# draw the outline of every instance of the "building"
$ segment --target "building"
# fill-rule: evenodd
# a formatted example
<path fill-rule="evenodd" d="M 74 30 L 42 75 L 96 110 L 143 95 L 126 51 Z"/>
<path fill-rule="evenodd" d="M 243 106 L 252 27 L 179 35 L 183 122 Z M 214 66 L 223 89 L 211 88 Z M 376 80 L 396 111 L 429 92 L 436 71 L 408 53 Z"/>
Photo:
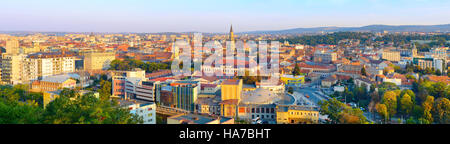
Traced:
<path fill-rule="evenodd" d="M 326 78 L 321 81 L 321 86 L 324 87 L 329 88 L 333 85 L 335 85 L 338 81 L 338 79 L 336 75 L 332 75 Z"/>
<path fill-rule="evenodd" d="M 242 88 L 243 84 L 243 80 L 239 79 L 227 79 L 229 80 L 224 80 L 221 84 L 221 86 L 222 100 L 237 99 L 239 100 L 241 96 Z"/>
<path fill-rule="evenodd" d="M 16 39 L 10 39 L 12 40 L 7 40 L 6 43 L 5 50 L 6 48 L 6 53 L 10 54 L 15 55 L 20 53 L 20 45 L 18 40 Z"/>
<path fill-rule="evenodd" d="M 238 106 L 238 115 L 239 119 L 245 120 L 249 121 L 255 119 L 259 119 L 263 121 L 271 124 L 275 124 L 276 122 L 276 110 L 275 112 L 277 102 L 281 101 L 284 93 L 282 94 L 273 92 L 267 89 L 259 88 L 255 89 L 257 90 L 245 92 L 242 96 L 242 100 L 240 102 Z"/>
<path fill-rule="evenodd" d="M 75 54 L 73 53 L 66 52 L 62 51 L 62 52 L 40 53 L 36 53 L 28 55 L 27 58 L 30 64 L 36 64 L 37 66 L 37 77 L 49 76 L 54 75 L 66 73 L 75 72 Z M 34 65 L 30 65 L 31 68 Z"/>
<path fill-rule="evenodd" d="M 305 77 L 304 76 L 300 76 L 286 75 L 281 75 L 280 78 L 280 80 L 284 82 L 284 84 L 289 85 L 297 85 L 304 84 L 305 80 Z"/>
<path fill-rule="evenodd" d="M 15 85 L 15 84 L 19 84 L 28 82 L 32 80 L 37 79 L 36 69 L 37 69 L 36 65 L 31 66 L 27 66 L 25 60 L 26 62 L 26 55 L 21 54 L 15 55 L 10 54 L 6 53 L 2 53 L 2 61 L 1 70 L 2 68 L 1 78 L 3 83 Z"/>
<path fill-rule="evenodd" d="M 159 78 L 161 77 L 165 77 L 172 76 L 172 71 L 170 70 L 162 70 L 155 72 L 146 74 L 146 78 L 151 79 Z"/>
<path fill-rule="evenodd" d="M 261 88 L 266 89 L 272 92 L 277 93 L 284 93 L 285 91 L 285 86 L 283 82 L 279 80 L 271 81 L 272 80 L 268 80 L 266 81 L 258 82 L 254 83 L 256 84 L 256 88 Z"/>
<path fill-rule="evenodd" d="M 178 114 L 180 115 L 175 115 L 167 118 L 167 124 L 234 124 L 234 118 L 218 117 L 214 117 L 202 115 L 190 114 Z"/>
<path fill-rule="evenodd" d="M 337 60 L 337 53 L 334 52 L 322 51 L 317 50 L 314 54 L 314 62 L 323 63 L 328 64 L 333 62 Z"/>
<path fill-rule="evenodd" d="M 277 124 L 309 124 L 314 123 L 312 124 L 317 124 L 319 119 L 319 111 L 318 107 L 300 106 L 279 106 L 278 105 L 276 114 L 277 116 L 277 121 L 276 119 Z"/>
<path fill-rule="evenodd" d="M 438 70 L 442 73 L 445 73 L 445 67 L 447 64 L 446 60 L 444 59 L 438 58 L 434 58 L 430 57 L 428 58 L 414 58 L 413 60 L 413 64 L 417 65 L 423 70 L 428 68 L 430 69 L 435 68 L 433 69 Z"/>
<path fill-rule="evenodd" d="M 370 88 L 373 82 L 369 79 L 365 78 L 356 78 L 358 79 L 354 79 L 354 84 L 359 87 L 365 87 L 368 93 L 370 90 Z"/>
<path fill-rule="evenodd" d="M 383 51 L 382 54 L 382 59 L 384 59 L 390 61 L 400 61 L 401 59 L 401 55 L 399 51 Z"/>
<path fill-rule="evenodd" d="M 126 98 L 125 95 L 125 87 L 126 79 L 129 78 L 134 78 L 145 79 L 145 71 L 138 68 L 135 69 L 130 71 L 113 71 L 111 72 L 112 80 L 112 97 L 121 98 Z"/>
<path fill-rule="evenodd" d="M 66 75 L 61 75 L 57 76 L 48 76 L 44 77 L 40 80 L 33 81 L 32 83 L 32 87 L 31 91 L 38 92 L 51 91 L 55 91 L 64 88 L 75 88 L 76 86 L 76 80 L 75 80 L 70 77 Z"/>
<path fill-rule="evenodd" d="M 197 100 L 201 85 L 198 81 L 176 81 L 178 82 L 171 83 L 170 86 L 172 87 L 173 99 L 173 103 L 174 107 L 180 109 L 192 112 L 196 111 L 195 103 Z"/>
<path fill-rule="evenodd" d="M 221 106 L 221 115 L 225 117 L 235 117 L 237 113 L 237 106 L 239 103 L 241 98 L 243 85 L 243 80 L 239 79 L 230 79 L 223 81 L 221 84 L 221 101 L 222 99 Z"/>
<path fill-rule="evenodd" d="M 220 95 L 218 95 L 214 97 L 199 97 L 196 102 L 196 105 L 197 113 L 212 115 L 220 115 L 220 104 L 221 100 L 220 99 Z"/>
<path fill-rule="evenodd" d="M 93 70 L 106 70 L 110 68 L 110 64 L 114 59 L 115 61 L 115 52 L 90 52 L 84 54 L 84 70 L 90 71 Z"/>
<path fill-rule="evenodd" d="M 235 38 L 232 25 L 231 24 L 230 31 L 230 39 L 229 37 L 230 41 L 234 42 L 235 40 Z"/>
<path fill-rule="evenodd" d="M 155 102 L 155 97 L 156 97 L 155 93 L 156 91 L 156 87 L 159 83 L 160 82 L 146 81 L 145 80 L 145 79 L 133 77 L 128 77 L 130 78 L 126 78 L 125 88 L 126 98 L 126 99 L 130 98 L 132 99 L 136 99 L 149 102 Z"/>
<path fill-rule="evenodd" d="M 121 107 L 129 109 L 131 114 L 135 114 L 142 117 L 143 119 L 143 124 L 156 124 L 156 104 L 153 102 L 134 101 L 130 101 L 122 100 L 118 102 Z"/>

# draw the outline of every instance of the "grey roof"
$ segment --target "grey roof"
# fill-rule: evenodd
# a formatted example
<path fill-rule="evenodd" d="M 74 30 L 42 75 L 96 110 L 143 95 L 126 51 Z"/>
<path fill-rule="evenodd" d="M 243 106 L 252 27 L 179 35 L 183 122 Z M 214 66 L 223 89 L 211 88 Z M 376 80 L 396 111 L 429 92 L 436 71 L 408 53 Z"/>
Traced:
<path fill-rule="evenodd" d="M 71 78 L 69 75 L 56 75 L 54 76 L 49 76 L 43 77 L 41 81 L 56 83 L 61 83 L 66 81 Z"/>
<path fill-rule="evenodd" d="M 271 91 L 266 89 L 260 88 L 257 89 L 253 91 L 249 91 L 244 93 L 241 98 L 242 99 L 241 103 L 246 104 L 267 104 L 274 103 L 280 100 L 281 99 L 281 95 L 274 93 Z"/>

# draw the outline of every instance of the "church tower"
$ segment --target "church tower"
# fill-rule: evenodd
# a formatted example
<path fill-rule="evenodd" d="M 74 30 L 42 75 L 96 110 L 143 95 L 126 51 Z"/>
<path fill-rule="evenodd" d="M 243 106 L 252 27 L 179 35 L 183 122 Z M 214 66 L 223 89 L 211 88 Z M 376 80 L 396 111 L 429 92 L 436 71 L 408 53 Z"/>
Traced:
<path fill-rule="evenodd" d="M 233 28 L 231 24 L 230 33 L 230 41 L 234 42 L 235 41 L 234 36 Z"/>
<path fill-rule="evenodd" d="M 412 54 L 412 56 L 413 58 L 417 56 L 417 49 L 415 43 L 413 43 Z"/>

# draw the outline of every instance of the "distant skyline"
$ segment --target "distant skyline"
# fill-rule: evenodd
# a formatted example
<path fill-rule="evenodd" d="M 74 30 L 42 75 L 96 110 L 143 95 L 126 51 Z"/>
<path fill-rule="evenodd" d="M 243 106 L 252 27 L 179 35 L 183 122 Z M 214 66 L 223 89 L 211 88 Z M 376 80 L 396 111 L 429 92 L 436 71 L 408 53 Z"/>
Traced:
<path fill-rule="evenodd" d="M 450 24 L 450 1 L 446 0 L 316 0 L 226 0 L 219 1 L 211 0 L 83 0 L 63 1 L 59 0 L 13 0 L 0 2 L 0 31 L 29 31 L 52 32 L 146 32 L 150 33 L 159 32 L 228 32 L 231 23 L 235 32 L 241 32 L 265 30 L 279 30 L 297 28 L 326 27 L 334 26 L 341 27 L 357 27 L 375 24 L 392 25 L 427 25 Z"/>

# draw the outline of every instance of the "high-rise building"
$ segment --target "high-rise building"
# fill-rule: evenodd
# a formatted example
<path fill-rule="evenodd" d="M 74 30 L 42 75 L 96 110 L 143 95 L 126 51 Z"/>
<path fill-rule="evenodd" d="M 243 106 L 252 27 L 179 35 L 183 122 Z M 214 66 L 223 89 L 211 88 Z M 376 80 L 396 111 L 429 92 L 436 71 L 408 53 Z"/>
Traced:
<path fill-rule="evenodd" d="M 29 76 L 25 76 L 25 74 L 24 69 L 29 67 L 30 66 L 25 66 L 24 62 L 26 58 L 26 55 L 16 55 L 5 53 L 3 54 L 2 55 L 2 82 L 8 84 L 13 84 L 13 85 L 22 83 L 26 81 Z"/>
<path fill-rule="evenodd" d="M 192 112 L 196 111 L 195 102 L 197 101 L 198 95 L 200 92 L 200 82 L 196 81 L 180 81 L 172 83 L 171 83 L 173 95 L 173 99 L 174 105 L 176 108 Z"/>
<path fill-rule="evenodd" d="M 49 53 L 38 53 L 32 54 L 27 57 L 28 58 L 30 63 L 36 63 L 37 65 L 37 73 L 38 77 L 40 77 L 54 75 L 72 72 L 76 71 L 75 70 L 75 54 L 73 53 L 59 52 L 53 52 Z"/>
<path fill-rule="evenodd" d="M 67 53 L 38 53 L 29 55 L 21 54 L 10 54 L 6 53 L 2 55 L 2 82 L 10 84 L 15 84 L 26 83 L 39 78 L 40 77 L 48 76 L 66 73 L 73 72 L 75 71 L 74 58 L 74 54 Z"/>
<path fill-rule="evenodd" d="M 6 43 L 6 48 L 5 46 L 6 52 L 6 53 L 16 55 L 14 54 L 18 54 L 20 52 L 19 47 L 20 49 L 19 41 L 16 39 L 10 39 L 12 40 L 8 40 Z"/>

